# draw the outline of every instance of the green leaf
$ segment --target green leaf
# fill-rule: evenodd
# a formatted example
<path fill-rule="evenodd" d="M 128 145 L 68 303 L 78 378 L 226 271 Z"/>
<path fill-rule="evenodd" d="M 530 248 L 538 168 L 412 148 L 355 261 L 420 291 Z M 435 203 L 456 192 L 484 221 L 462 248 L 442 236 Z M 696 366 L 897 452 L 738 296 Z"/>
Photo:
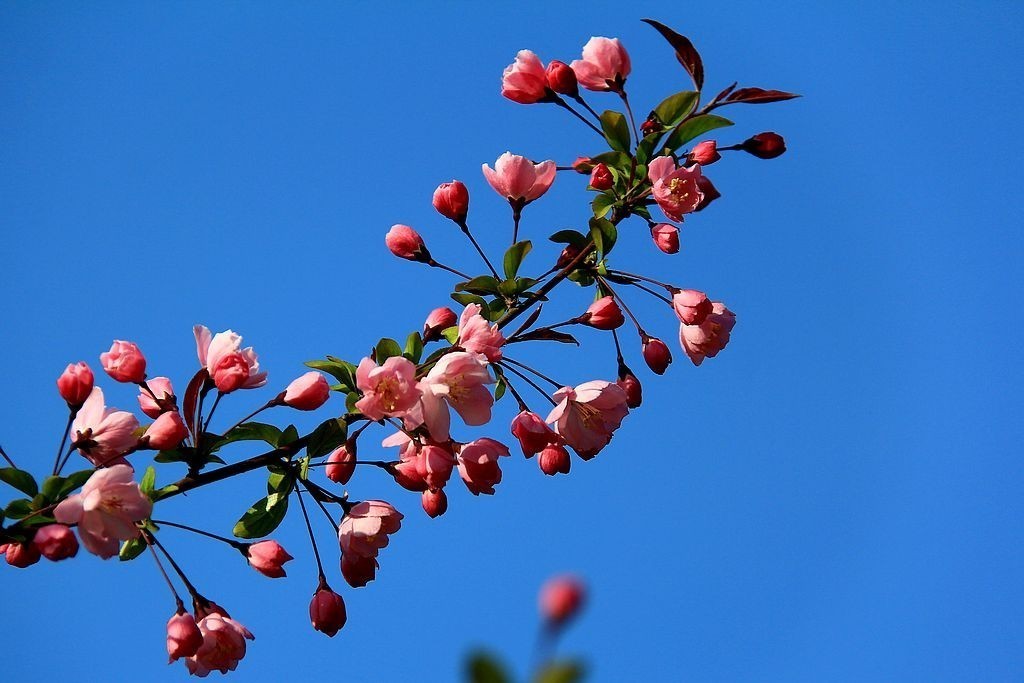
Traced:
<path fill-rule="evenodd" d="M 304 481 L 308 479 L 309 467 L 310 461 L 310 457 L 307 453 L 307 455 L 300 459 L 299 464 L 300 465 L 299 472 L 299 478 Z"/>
<path fill-rule="evenodd" d="M 449 343 L 454 345 L 458 341 L 459 331 L 457 326 L 452 326 L 447 328 L 442 331 L 442 335 Z"/>
<path fill-rule="evenodd" d="M 598 194 L 593 201 L 592 204 L 593 213 L 596 218 L 602 218 L 608 213 L 610 209 L 617 201 L 615 197 L 605 194 Z"/>
<path fill-rule="evenodd" d="M 678 124 L 688 115 L 692 112 L 699 99 L 699 93 L 695 91 L 683 91 L 670 96 L 661 102 L 654 110 L 660 121 L 667 127 L 672 127 Z"/>
<path fill-rule="evenodd" d="M 512 279 L 508 279 L 501 282 L 499 286 L 499 293 L 505 297 L 511 297 L 517 294 L 519 290 L 519 286 L 516 280 Z"/>
<path fill-rule="evenodd" d="M 275 446 L 279 448 L 286 446 L 299 439 L 299 435 L 297 429 L 294 425 L 289 425 L 281 434 Z"/>
<path fill-rule="evenodd" d="M 323 422 L 310 434 L 306 449 L 309 457 L 315 458 L 328 454 L 344 442 L 347 435 L 347 422 L 340 418 L 332 418 Z"/>
<path fill-rule="evenodd" d="M 423 345 L 422 338 L 419 332 L 413 331 L 407 338 L 403 355 L 408 359 L 414 363 L 418 363 L 422 355 L 423 349 Z"/>
<path fill-rule="evenodd" d="M 378 365 L 383 364 L 388 358 L 402 355 L 402 349 L 396 340 L 389 338 L 382 338 L 377 344 L 375 348 L 375 359 Z"/>
<path fill-rule="evenodd" d="M 505 253 L 503 262 L 504 272 L 507 279 L 512 279 L 516 277 L 522 262 L 532 248 L 532 243 L 529 239 L 514 243 Z"/>
<path fill-rule="evenodd" d="M 619 112 L 611 110 L 607 110 L 600 115 L 601 126 L 605 137 L 612 149 L 618 151 L 625 153 L 629 153 L 631 139 L 627 121 L 625 116 Z"/>
<path fill-rule="evenodd" d="M 495 385 L 494 396 L 495 402 L 499 401 L 505 394 L 507 389 L 507 382 L 503 376 L 499 377 Z"/>
<path fill-rule="evenodd" d="M 733 125 L 732 121 L 713 114 L 702 114 L 685 121 L 674 129 L 665 143 L 665 147 L 674 153 L 684 144 L 712 130 Z"/>
<path fill-rule="evenodd" d="M 126 541 L 122 544 L 118 556 L 120 561 L 130 561 L 136 558 L 146 550 L 147 545 L 141 537 L 137 537 Z"/>
<path fill-rule="evenodd" d="M 40 488 L 41 493 L 51 502 L 56 502 L 65 480 L 62 476 L 51 475 L 44 480 Z"/>
<path fill-rule="evenodd" d="M 140 482 L 139 487 L 141 492 L 148 497 L 152 498 L 152 493 L 155 488 L 156 472 L 154 466 L 149 466 L 146 470 Z"/>
<path fill-rule="evenodd" d="M 261 538 L 273 532 L 279 525 L 286 515 L 288 507 L 288 494 L 272 493 L 255 503 L 246 511 L 233 528 L 233 534 L 237 537 L 246 539 Z"/>
<path fill-rule="evenodd" d="M 556 243 L 562 243 L 571 245 L 581 249 L 587 245 L 588 241 L 587 237 L 575 230 L 565 229 L 557 232 L 550 236 L 549 240 Z"/>
<path fill-rule="evenodd" d="M 284 496 L 289 495 L 293 489 L 295 481 L 293 476 L 289 470 L 285 470 L 277 472 L 271 472 L 268 478 L 267 486 L 268 494 L 278 494 Z"/>
<path fill-rule="evenodd" d="M 32 506 L 32 501 L 28 499 L 16 499 L 9 502 L 4 511 L 6 517 L 12 519 L 22 519 L 26 517 L 33 511 Z"/>
<path fill-rule="evenodd" d="M 328 357 L 328 360 L 315 360 L 306 362 L 305 365 L 313 369 L 325 372 L 336 378 L 343 387 L 341 390 L 345 392 L 356 389 L 356 383 L 355 378 L 356 366 L 345 361 Z"/>
<path fill-rule="evenodd" d="M 158 463 L 189 462 L 195 450 L 189 447 L 180 447 L 182 448 L 165 451 L 161 451 L 154 456 L 154 461 Z M 223 445 L 221 441 L 217 443 L 216 447 Z"/>
<path fill-rule="evenodd" d="M 470 655 L 466 661 L 466 678 L 469 683 L 510 683 L 511 679 L 504 667 L 494 656 L 484 652 L 477 652 Z"/>
<path fill-rule="evenodd" d="M 31 497 L 36 496 L 39 492 L 38 486 L 33 476 L 28 472 L 12 467 L 0 468 L 0 480 Z"/>
<path fill-rule="evenodd" d="M 583 679 L 585 669 L 581 663 L 574 661 L 559 661 L 548 663 L 539 671 L 534 680 L 535 683 L 577 683 Z"/>
<path fill-rule="evenodd" d="M 217 447 L 219 448 L 226 444 L 238 441 L 263 441 L 272 446 L 276 447 L 281 436 L 281 430 L 275 426 L 258 422 L 247 422 L 232 429 L 226 434 L 222 438 Z"/>
<path fill-rule="evenodd" d="M 356 403 L 361 399 L 361 395 L 358 393 L 353 391 L 346 395 L 346 411 L 349 413 L 353 413 L 357 412 L 355 406 Z"/>
<path fill-rule="evenodd" d="M 610 252 L 614 246 L 617 238 L 617 230 L 614 224 L 606 219 L 600 218 L 594 218 L 590 220 L 591 236 L 594 241 L 597 251 L 602 257 Z"/>

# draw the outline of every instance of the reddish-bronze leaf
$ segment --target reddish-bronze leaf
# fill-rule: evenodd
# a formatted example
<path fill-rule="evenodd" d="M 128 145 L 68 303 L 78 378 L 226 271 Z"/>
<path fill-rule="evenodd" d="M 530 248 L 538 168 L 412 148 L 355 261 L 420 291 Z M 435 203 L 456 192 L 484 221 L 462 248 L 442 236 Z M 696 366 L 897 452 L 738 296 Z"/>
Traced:
<path fill-rule="evenodd" d="M 722 91 L 714 98 L 713 102 L 717 102 L 721 100 L 731 93 L 737 86 L 739 82 L 734 82 Z"/>
<path fill-rule="evenodd" d="M 689 39 L 677 33 L 663 24 L 651 19 L 642 19 L 657 30 L 669 43 L 675 51 L 677 59 L 691 77 L 698 91 L 702 89 L 704 81 L 704 69 L 700 55 Z"/>
<path fill-rule="evenodd" d="M 197 418 L 195 413 L 197 408 L 199 394 L 209 376 L 207 369 L 203 367 L 196 374 L 189 383 L 185 392 L 183 408 L 186 425 L 195 437 L 197 433 L 196 422 Z"/>
<path fill-rule="evenodd" d="M 729 94 L 724 101 L 730 103 L 767 103 L 788 100 L 801 96 L 795 94 L 777 90 L 770 90 L 754 87 L 747 87 L 738 89 Z"/>

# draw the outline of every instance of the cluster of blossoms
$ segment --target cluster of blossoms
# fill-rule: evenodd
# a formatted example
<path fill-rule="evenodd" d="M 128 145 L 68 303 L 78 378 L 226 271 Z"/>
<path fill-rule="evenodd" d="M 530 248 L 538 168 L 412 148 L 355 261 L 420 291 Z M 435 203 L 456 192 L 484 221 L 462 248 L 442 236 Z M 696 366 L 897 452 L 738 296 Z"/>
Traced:
<path fill-rule="evenodd" d="M 316 559 L 317 579 L 308 612 L 312 627 L 334 637 L 348 620 L 344 600 L 330 585 L 309 519 L 307 499 L 323 512 L 338 535 L 340 577 L 355 589 L 375 579 L 381 551 L 400 528 L 404 516 L 384 500 L 353 501 L 335 485 L 348 486 L 359 465 L 384 469 L 400 487 L 418 493 L 424 513 L 434 518 L 448 511 L 447 487 L 455 472 L 471 495 L 494 494 L 511 448 L 491 435 L 463 439 L 451 413 L 467 428 L 491 425 L 496 402 L 509 393 L 519 406 L 507 430 L 527 459 L 535 456 L 544 475 L 569 474 L 573 451 L 586 462 L 608 445 L 629 411 L 642 405 L 642 384 L 625 361 L 619 330 L 630 323 L 637 333 L 640 357 L 652 372 L 664 375 L 673 359 L 668 344 L 643 329 L 622 292 L 635 290 L 668 307 L 678 323 L 681 348 L 695 366 L 727 346 L 737 317 L 723 304 L 698 291 L 611 267 L 610 255 L 626 218 L 640 218 L 659 250 L 670 255 L 680 251 L 679 223 L 721 196 L 702 170 L 731 149 L 770 159 L 785 150 L 781 136 L 766 132 L 730 146 L 704 139 L 685 151 L 682 147 L 708 132 L 733 123 L 710 112 L 728 104 L 768 102 L 794 97 L 784 92 L 731 86 L 700 107 L 704 68 L 688 40 L 655 22 L 649 22 L 669 41 L 697 88 L 666 97 L 638 127 L 625 89 L 632 62 L 617 39 L 591 38 L 577 61 L 544 63 L 529 50 L 521 51 L 502 77 L 502 94 L 517 103 L 555 103 L 597 133 L 605 150 L 563 166 L 506 152 L 482 170 L 486 183 L 511 206 L 512 240 L 498 270 L 469 229 L 469 188 L 458 180 L 441 184 L 433 194 L 433 208 L 459 228 L 477 250 L 484 274 L 473 276 L 436 260 L 416 229 L 395 224 L 384 239 L 394 256 L 458 275 L 452 298 L 461 310 L 438 306 L 404 342 L 383 338 L 356 364 L 332 356 L 306 363 L 311 368 L 236 424 L 214 431 L 213 415 L 226 396 L 268 385 L 257 355 L 235 332 L 193 328 L 199 369 L 184 388 L 181 403 L 169 377 L 147 375 L 147 359 L 135 343 L 117 340 L 99 359 L 103 371 L 115 382 L 137 385 L 139 411 L 152 422 L 143 425 L 134 413 L 109 407 L 90 367 L 84 361 L 67 366 L 56 385 L 69 410 L 68 424 L 50 476 L 40 483 L 0 450 L 10 467 L 0 468 L 0 479 L 26 495 L 7 504 L 0 519 L 0 547 L 11 567 L 28 567 L 43 557 L 56 561 L 76 556 L 80 542 L 93 555 L 131 560 L 148 550 L 166 579 L 177 608 L 167 625 L 167 649 L 172 660 L 182 659 L 192 675 L 235 669 L 253 635 L 197 589 L 160 539 L 167 528 L 195 533 L 233 547 L 262 575 L 280 579 L 292 557 L 278 542 L 266 539 L 284 519 L 290 499 L 299 501 Z M 268 470 L 268 495 L 251 506 L 232 529 L 233 539 L 154 516 L 158 502 L 257 468 Z M 561 250 L 531 277 L 519 274 L 534 243 L 518 238 L 523 209 L 546 194 L 560 171 L 586 174 L 592 198 L 585 230 L 562 230 L 549 237 Z M 509 355 L 511 346 L 528 342 L 580 343 L 568 330 L 583 328 L 609 333 L 614 345 L 614 377 L 569 385 Z M 254 421 L 255 416 L 278 406 L 302 411 L 320 410 L 334 395 L 344 404 L 309 434 Z M 541 324 L 542 305 L 565 280 L 595 291 L 593 304 L 565 321 Z M 563 583 L 543 598 L 551 620 L 558 623 L 577 610 L 581 592 Z M 183 476 L 158 488 L 153 464 L 138 478 L 139 452 L 155 452 L 154 463 L 184 466 Z M 360 459 L 356 453 L 370 448 L 361 437 L 372 427 L 384 427 L 380 448 L 398 448 L 393 459 Z M 265 441 L 269 451 L 227 464 L 219 454 L 229 443 Z M 627 112 L 594 112 L 579 88 L 618 95 Z M 189 613 L 164 567 L 166 560 L 189 595 L 194 609 Z M 64 477 L 64 467 L 76 451 L 90 467 Z M 535 411 L 523 393 L 534 390 L 550 408 Z M 651 217 L 656 206 L 666 220 Z"/>

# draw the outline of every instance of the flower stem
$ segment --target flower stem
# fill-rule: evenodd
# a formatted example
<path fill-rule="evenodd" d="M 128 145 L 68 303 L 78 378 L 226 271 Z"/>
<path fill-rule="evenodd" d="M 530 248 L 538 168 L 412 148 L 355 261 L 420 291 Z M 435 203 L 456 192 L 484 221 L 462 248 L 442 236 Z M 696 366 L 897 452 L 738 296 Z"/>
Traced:
<path fill-rule="evenodd" d="M 58 449 L 53 468 L 53 474 L 56 475 L 60 464 L 60 460 L 66 446 L 70 431 L 70 429 L 78 411 L 74 409 L 70 409 L 68 418 L 64 432 Z"/>
<path fill-rule="evenodd" d="M 301 494 L 301 487 L 296 485 L 295 492 L 300 505 L 313 550 L 318 569 L 318 575 L 321 582 L 326 580 L 325 574 L 318 548 L 312 529 L 305 504 Z"/>
<path fill-rule="evenodd" d="M 185 530 L 217 540 L 230 545 L 239 551 L 243 550 L 246 544 L 215 534 L 208 532 L 186 525 L 164 520 L 159 520 L 153 519 L 152 522 L 157 525 L 161 525 L 168 526 Z"/>
<path fill-rule="evenodd" d="M 470 241 L 494 277 L 500 281 L 502 279 L 472 234 L 467 224 L 464 220 L 458 223 L 458 224 L 463 233 Z"/>

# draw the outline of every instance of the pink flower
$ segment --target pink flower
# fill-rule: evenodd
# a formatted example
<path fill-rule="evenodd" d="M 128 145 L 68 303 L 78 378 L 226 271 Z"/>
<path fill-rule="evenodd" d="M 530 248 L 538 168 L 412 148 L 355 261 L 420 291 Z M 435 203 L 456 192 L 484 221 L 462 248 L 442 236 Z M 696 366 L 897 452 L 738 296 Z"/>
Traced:
<path fill-rule="evenodd" d="M 371 500 L 358 503 L 352 506 L 342 519 L 339 530 L 339 539 L 342 552 L 345 557 L 349 555 L 365 558 L 376 558 L 380 549 L 388 545 L 389 535 L 397 532 L 400 528 L 403 515 L 387 502 L 376 500 Z"/>
<path fill-rule="evenodd" d="M 392 464 L 388 469 L 399 485 L 411 491 L 420 492 L 427 490 L 428 486 L 424 478 L 426 471 L 425 466 L 422 461 L 419 445 L 402 432 L 398 432 L 382 441 L 382 446 L 388 447 L 395 446 L 400 447 L 400 461 L 396 464 Z"/>
<path fill-rule="evenodd" d="M 5 546 L 5 560 L 10 566 L 18 568 L 26 568 L 36 563 L 40 560 L 40 550 L 34 545 L 30 543 L 10 543 Z"/>
<path fill-rule="evenodd" d="M 628 408 L 633 409 L 640 407 L 642 403 L 642 386 L 639 380 L 629 369 L 624 366 L 620 366 L 620 375 L 616 382 L 617 385 L 622 388 L 626 396 L 626 403 Z"/>
<path fill-rule="evenodd" d="M 544 66 L 540 59 L 532 51 L 522 50 L 517 53 L 516 60 L 503 71 L 501 95 L 517 103 L 528 104 L 536 103 L 545 100 L 547 96 L 547 83 Z"/>
<path fill-rule="evenodd" d="M 416 366 L 406 358 L 399 356 L 394 356 L 387 359 L 382 365 L 378 366 L 369 358 L 364 358 L 359 364 L 356 374 L 357 387 L 363 392 L 363 397 L 355 403 L 355 408 L 371 420 L 379 420 L 385 417 L 402 417 L 418 404 L 421 394 L 415 377 Z"/>
<path fill-rule="evenodd" d="M 221 393 L 229 393 L 237 389 L 252 389 L 264 386 L 267 380 L 267 372 L 261 372 L 257 356 L 252 347 L 241 348 L 242 337 L 229 329 L 212 336 L 209 329 L 201 325 L 195 325 L 194 330 L 197 346 L 197 353 L 201 365 L 205 367 Z"/>
<path fill-rule="evenodd" d="M 182 609 L 171 617 L 167 623 L 166 645 L 169 656 L 169 663 L 184 657 L 190 657 L 196 654 L 203 643 L 203 635 L 196 623 L 195 618 Z"/>
<path fill-rule="evenodd" d="M 667 254 L 674 254 L 678 252 L 680 247 L 679 238 L 679 231 L 676 226 L 666 223 L 659 223 L 653 227 L 651 231 L 652 237 L 657 247 L 663 252 Z"/>
<path fill-rule="evenodd" d="M 112 378 L 119 382 L 130 383 L 138 383 L 144 381 L 146 374 L 146 360 L 138 346 L 131 342 L 115 340 L 109 351 L 102 353 L 100 359 L 104 371 Z"/>
<path fill-rule="evenodd" d="M 691 325 L 681 324 L 680 329 L 680 342 L 683 349 L 694 365 L 699 366 L 703 361 L 705 357 L 714 357 L 728 344 L 731 332 L 736 322 L 736 316 L 720 302 L 714 302 L 711 313 L 698 325 Z"/>
<path fill-rule="evenodd" d="M 94 465 L 101 466 L 123 461 L 119 457 L 137 445 L 138 441 L 134 433 L 139 426 L 137 419 L 131 413 L 106 407 L 102 388 L 95 387 L 78 412 L 72 424 L 71 432 L 74 446 Z"/>
<path fill-rule="evenodd" d="M 77 363 L 68 365 L 57 381 L 57 385 L 59 393 L 69 406 L 74 408 L 79 407 L 85 402 L 94 387 L 94 377 L 93 373 L 87 364 L 83 362 Z"/>
<path fill-rule="evenodd" d="M 456 179 L 449 183 L 443 183 L 436 188 L 432 198 L 433 207 L 443 216 L 461 225 L 465 223 L 469 206 L 469 195 L 468 190 L 464 184 Z"/>
<path fill-rule="evenodd" d="M 555 625 L 561 625 L 578 613 L 585 599 L 585 587 L 581 580 L 572 576 L 561 576 L 552 578 L 543 586 L 539 596 L 539 605 L 541 613 L 547 620 Z"/>
<path fill-rule="evenodd" d="M 571 65 L 580 85 L 591 91 L 620 91 L 631 70 L 630 57 L 619 40 L 602 37 L 592 37 L 583 48 L 581 60 L 573 61 Z"/>
<path fill-rule="evenodd" d="M 459 322 L 459 345 L 467 351 L 482 354 L 491 362 L 496 362 L 502 359 L 502 347 L 506 340 L 496 324 L 492 325 L 480 314 L 481 308 L 480 304 L 468 304 L 462 313 Z"/>
<path fill-rule="evenodd" d="M 246 639 L 254 641 L 254 636 L 245 626 L 223 614 L 211 613 L 200 619 L 197 625 L 203 637 L 203 642 L 194 655 L 184 659 L 190 674 L 205 678 L 211 671 L 217 670 L 223 674 L 235 670 L 239 662 L 246 654 Z"/>
<path fill-rule="evenodd" d="M 486 163 L 482 167 L 484 176 L 493 189 L 500 195 L 508 199 L 513 205 L 521 207 L 541 197 L 552 186 L 556 173 L 556 164 L 550 160 L 535 164 L 524 157 L 506 152 L 497 159 L 494 171 Z"/>
<path fill-rule="evenodd" d="M 501 482 L 502 474 L 498 462 L 499 457 L 510 455 L 508 448 L 499 442 L 489 438 L 483 437 L 470 442 L 463 445 L 459 452 L 458 459 L 458 467 L 459 473 L 470 492 L 474 495 L 484 494 L 493 495 L 495 485 Z"/>
<path fill-rule="evenodd" d="M 599 163 L 592 170 L 590 178 L 590 186 L 594 189 L 600 191 L 604 191 L 613 187 L 614 183 L 614 178 L 608 167 L 603 163 Z"/>
<path fill-rule="evenodd" d="M 141 387 L 138 399 L 140 407 L 144 414 L 153 419 L 157 418 L 174 404 L 175 397 L 170 380 L 166 377 L 155 377 L 145 381 L 149 391 Z"/>
<path fill-rule="evenodd" d="M 407 225 L 394 224 L 385 237 L 386 245 L 393 255 L 403 259 L 420 262 L 427 262 L 431 260 L 430 254 L 421 237 L 416 231 Z"/>
<path fill-rule="evenodd" d="M 545 447 L 538 455 L 538 464 L 543 473 L 547 475 L 552 476 L 558 473 L 568 474 L 570 472 L 571 462 L 570 455 L 564 446 L 553 444 Z"/>
<path fill-rule="evenodd" d="M 62 524 L 48 524 L 38 529 L 33 539 L 33 543 L 41 555 L 52 561 L 58 561 L 74 557 L 78 553 L 79 545 L 77 539 L 69 527 Z"/>
<path fill-rule="evenodd" d="M 421 504 L 424 510 L 432 519 L 442 515 L 447 511 L 448 503 L 446 495 L 443 489 L 429 489 L 421 493 Z"/>
<path fill-rule="evenodd" d="M 309 612 L 311 623 L 314 629 L 325 634 L 329 637 L 336 635 L 343 627 L 347 620 L 346 608 L 342 597 L 324 584 L 316 591 L 309 605 Z"/>
<path fill-rule="evenodd" d="M 573 388 L 565 387 L 557 391 L 553 396 L 558 403 L 548 416 L 546 421 L 553 424 L 556 432 L 585 459 L 593 458 L 610 440 L 628 411 L 625 392 L 617 385 L 606 381 L 594 380 Z"/>
<path fill-rule="evenodd" d="M 686 289 L 680 289 L 673 292 L 672 305 L 675 312 L 680 321 L 687 325 L 698 325 L 711 313 L 712 305 L 705 293 L 696 290 Z"/>
<path fill-rule="evenodd" d="M 703 194 L 699 186 L 702 168 L 698 165 L 677 168 L 673 159 L 667 156 L 660 156 L 650 162 L 648 174 L 652 184 L 652 194 L 661 209 L 670 220 L 681 221 L 684 214 L 695 210 L 703 198 Z"/>
<path fill-rule="evenodd" d="M 342 556 L 340 564 L 340 570 L 347 583 L 354 588 L 362 587 L 366 585 L 371 581 L 375 579 L 375 572 L 379 568 L 379 564 L 375 558 L 346 554 Z"/>
<path fill-rule="evenodd" d="M 257 571 L 265 576 L 272 578 L 279 578 L 287 576 L 283 564 L 294 559 L 286 550 L 275 541 L 271 540 L 264 540 L 248 546 L 246 554 L 250 565 Z"/>
<path fill-rule="evenodd" d="M 519 442 L 524 454 L 528 458 L 539 452 L 549 445 L 557 443 L 560 439 L 556 433 L 550 429 L 540 416 L 532 412 L 524 410 L 513 419 L 511 426 L 511 433 Z"/>
<path fill-rule="evenodd" d="M 155 450 L 171 450 L 177 448 L 188 435 L 188 430 L 183 420 L 177 411 L 162 413 L 146 431 L 143 438 L 147 440 L 148 447 Z"/>
<path fill-rule="evenodd" d="M 319 372 L 312 371 L 304 374 L 289 384 L 285 392 L 283 400 L 286 405 L 299 410 L 310 411 L 318 409 L 329 399 L 330 387 L 325 377 Z"/>
<path fill-rule="evenodd" d="M 643 341 L 642 354 L 646 363 L 651 370 L 660 376 L 665 372 L 672 361 L 672 357 L 669 348 L 662 340 L 651 337 L 645 337 Z"/>
<path fill-rule="evenodd" d="M 55 507 L 54 514 L 57 521 L 65 525 L 77 524 L 82 542 L 88 551 L 105 559 L 117 555 L 119 542 L 135 538 L 140 534 L 135 523 L 149 517 L 153 504 L 140 490 L 133 478 L 134 472 L 130 466 L 121 464 L 97 470 L 87 481 L 80 493 L 71 496 Z"/>
<path fill-rule="evenodd" d="M 776 133 L 772 132 L 766 132 L 755 135 L 741 144 L 741 149 L 761 159 L 773 159 L 783 154 L 786 150 L 784 138 Z"/>
<path fill-rule="evenodd" d="M 571 67 L 567 64 L 558 60 L 552 60 L 546 69 L 545 74 L 548 88 L 557 93 L 574 97 L 578 96 L 579 92 L 577 76 Z"/>
<path fill-rule="evenodd" d="M 455 409 L 467 425 L 474 426 L 482 425 L 489 421 L 494 400 L 486 385 L 494 382 L 488 370 L 486 356 L 471 352 L 456 352 L 443 355 L 419 384 L 422 395 L 423 417 L 432 438 L 437 442 L 449 439 L 450 419 L 448 405 Z"/>
<path fill-rule="evenodd" d="M 347 484 L 353 475 L 356 467 L 356 441 L 353 439 L 331 452 L 326 461 L 328 463 L 325 468 L 325 475 L 330 480 L 343 485 Z"/>
<path fill-rule="evenodd" d="M 580 319 L 585 324 L 600 330 L 612 330 L 621 326 L 625 320 L 622 312 L 612 296 L 604 296 L 592 303 Z"/>
<path fill-rule="evenodd" d="M 717 150 L 717 146 L 715 140 L 709 140 L 701 142 L 694 146 L 688 157 L 691 162 L 701 165 L 707 165 L 713 163 L 721 158 L 720 154 Z"/>
<path fill-rule="evenodd" d="M 440 339 L 444 330 L 457 324 L 457 316 L 449 307 L 440 307 L 433 310 L 425 320 L 422 336 L 423 343 Z"/>
<path fill-rule="evenodd" d="M 438 490 L 443 488 L 449 479 L 455 464 L 455 459 L 451 452 L 437 445 L 425 445 L 419 451 L 418 466 L 422 466 L 421 477 L 430 489 Z"/>

